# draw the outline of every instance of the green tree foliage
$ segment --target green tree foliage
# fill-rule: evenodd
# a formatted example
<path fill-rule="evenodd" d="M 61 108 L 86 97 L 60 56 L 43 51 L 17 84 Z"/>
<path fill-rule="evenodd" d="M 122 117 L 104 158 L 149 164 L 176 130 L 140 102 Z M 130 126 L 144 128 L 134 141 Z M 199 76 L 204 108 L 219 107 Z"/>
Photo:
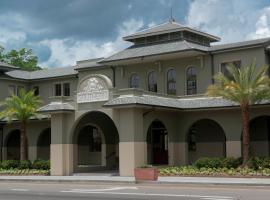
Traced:
<path fill-rule="evenodd" d="M 33 91 L 26 92 L 24 89 L 21 89 L 18 96 L 14 95 L 7 97 L 3 103 L 1 103 L 1 107 L 3 107 L 3 109 L 0 113 L 0 119 L 5 119 L 9 122 L 10 122 L 14 120 L 18 120 L 20 123 L 20 135 L 21 133 L 20 140 L 20 160 L 28 160 L 28 147 L 26 130 L 27 126 L 27 122 L 32 118 L 36 118 L 39 116 L 38 115 L 37 111 L 41 104 L 41 100 L 39 96 L 35 96 Z"/>
<path fill-rule="evenodd" d="M 240 106 L 242 115 L 242 120 L 243 152 L 243 166 L 246 165 L 249 158 L 250 142 L 249 130 L 250 110 L 250 106 L 254 104 L 258 103 L 264 100 L 270 100 L 270 80 L 267 74 L 268 70 L 268 67 L 257 67 L 255 61 L 248 66 L 242 67 L 239 69 L 232 65 L 228 67 L 228 72 L 232 75 L 232 79 L 227 77 L 221 73 L 217 74 L 214 78 L 215 80 L 215 84 L 209 86 L 206 95 L 214 97 L 221 97 L 225 99 L 236 103 Z"/>
<path fill-rule="evenodd" d="M 17 67 L 20 67 L 22 70 L 33 71 L 41 69 L 38 65 L 38 57 L 34 55 L 32 49 L 29 49 L 23 48 L 19 50 L 11 50 L 7 52 L 5 50 L 1 45 L 0 47 L 0 61 L 5 63 L 13 65 Z"/>

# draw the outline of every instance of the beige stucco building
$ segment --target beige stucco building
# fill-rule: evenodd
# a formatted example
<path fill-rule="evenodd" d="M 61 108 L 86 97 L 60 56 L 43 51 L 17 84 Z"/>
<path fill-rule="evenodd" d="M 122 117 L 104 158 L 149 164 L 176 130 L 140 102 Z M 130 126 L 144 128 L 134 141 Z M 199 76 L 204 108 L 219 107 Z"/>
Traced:
<path fill-rule="evenodd" d="M 219 98 L 211 98 L 204 96 L 208 86 L 213 83 L 213 75 L 221 71 L 227 75 L 226 66 L 231 63 L 239 67 L 249 65 L 255 58 L 258 66 L 269 64 L 269 38 L 228 44 L 214 45 L 220 38 L 201 31 L 184 26 L 172 21 L 147 29 L 122 38 L 131 43 L 130 47 L 107 58 L 102 58 L 80 61 L 73 67 L 57 68 L 32 72 L 21 71 L 16 67 L 0 63 L 0 101 L 4 99 L 11 94 L 16 94 L 20 88 L 33 89 L 42 99 L 44 104 L 39 110 L 44 116 L 41 120 L 35 119 L 31 120 L 27 128 L 30 159 L 51 159 L 51 175 L 70 175 L 74 173 L 89 172 L 99 170 L 119 170 L 120 176 L 132 176 L 135 167 L 147 164 L 160 165 L 182 165 L 191 163 L 200 157 L 237 157 L 241 156 L 241 114 L 238 106 Z M 270 107 L 267 103 L 252 106 L 251 121 L 251 151 L 253 155 L 269 156 Z M 15 121 L 11 124 L 1 121 L 0 137 L 1 141 L 1 159 L 19 159 L 19 124 Z"/>

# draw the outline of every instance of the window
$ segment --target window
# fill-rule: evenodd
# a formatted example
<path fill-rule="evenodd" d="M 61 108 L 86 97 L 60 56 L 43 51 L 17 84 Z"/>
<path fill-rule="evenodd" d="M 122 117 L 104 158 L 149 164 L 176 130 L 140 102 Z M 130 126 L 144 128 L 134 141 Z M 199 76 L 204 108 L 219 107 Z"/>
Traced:
<path fill-rule="evenodd" d="M 239 60 L 237 61 L 227 62 L 221 63 L 221 73 L 223 73 L 228 79 L 232 80 L 233 78 L 231 74 L 229 72 L 227 68 L 228 66 L 233 65 L 239 69 L 240 69 L 241 65 L 241 61 Z"/>
<path fill-rule="evenodd" d="M 196 80 L 197 78 L 196 71 L 195 67 L 189 67 L 186 72 L 186 79 L 187 91 L 187 95 L 192 95 L 197 93 L 197 80 Z"/>
<path fill-rule="evenodd" d="M 157 92 L 157 86 L 156 73 L 153 71 L 149 73 L 148 76 L 148 90 L 152 92 Z"/>
<path fill-rule="evenodd" d="M 17 89 L 17 95 L 19 95 L 20 91 L 24 89 L 24 86 L 18 86 Z"/>
<path fill-rule="evenodd" d="M 39 86 L 34 86 L 33 89 L 35 97 L 36 96 L 40 95 L 39 94 Z"/>
<path fill-rule="evenodd" d="M 168 69 L 167 76 L 167 93 L 170 94 L 175 95 L 176 93 L 176 71 L 174 69 L 170 69 L 169 71 Z"/>
<path fill-rule="evenodd" d="M 62 94 L 61 88 L 61 84 L 59 83 L 57 84 L 55 84 L 55 86 L 54 90 L 55 96 L 61 96 Z"/>
<path fill-rule="evenodd" d="M 130 80 L 130 87 L 133 88 L 139 88 L 139 75 L 136 73 L 135 73 L 131 75 Z"/>
<path fill-rule="evenodd" d="M 8 89 L 8 94 L 11 95 L 15 95 L 16 93 L 16 86 L 14 85 L 10 85 Z"/>
<path fill-rule="evenodd" d="M 64 96 L 70 96 L 70 83 L 65 83 L 63 84 L 64 90 L 63 88 L 64 92 Z"/>

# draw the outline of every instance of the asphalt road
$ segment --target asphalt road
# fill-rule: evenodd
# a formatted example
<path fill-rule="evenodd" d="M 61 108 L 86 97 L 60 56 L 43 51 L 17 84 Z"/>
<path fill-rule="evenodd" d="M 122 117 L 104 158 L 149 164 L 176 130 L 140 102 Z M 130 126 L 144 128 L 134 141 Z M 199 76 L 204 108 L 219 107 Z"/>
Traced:
<path fill-rule="evenodd" d="M 82 200 L 86 199 L 91 200 L 166 200 L 233 200 L 270 200 L 270 187 L 255 187 L 247 186 L 249 187 L 229 186 L 194 186 L 190 185 L 188 186 L 164 185 L 120 184 L 92 184 L 73 183 L 69 184 L 63 183 L 51 183 L 7 182 L 0 182 L 0 200 L 70 200 L 68 199 L 77 200 Z"/>

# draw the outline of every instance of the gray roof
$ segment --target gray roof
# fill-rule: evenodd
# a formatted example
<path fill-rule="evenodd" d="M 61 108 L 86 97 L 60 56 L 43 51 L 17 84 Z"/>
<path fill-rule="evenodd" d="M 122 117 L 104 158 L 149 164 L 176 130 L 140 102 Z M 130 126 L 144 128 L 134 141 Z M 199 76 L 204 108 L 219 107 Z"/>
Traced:
<path fill-rule="evenodd" d="M 192 28 L 186 26 L 173 21 L 170 21 L 147 29 L 142 30 L 130 35 L 123 37 L 123 39 L 128 41 L 133 39 L 143 37 L 160 34 L 171 32 L 182 31 L 187 31 L 191 32 L 208 37 L 209 38 L 213 40 L 211 41 L 218 41 L 221 39 L 217 37 L 204 32 L 200 31 L 196 29 Z"/>
<path fill-rule="evenodd" d="M 138 96 L 132 95 L 125 95 L 114 98 L 103 105 L 106 107 L 124 106 L 134 104 L 149 106 L 153 106 L 164 107 L 179 109 L 191 109 L 206 108 L 227 107 L 235 106 L 236 104 L 221 98 L 203 97 L 178 98 L 174 98 L 158 96 L 154 95 L 142 95 Z"/>
<path fill-rule="evenodd" d="M 31 80 L 42 79 L 58 77 L 73 75 L 76 75 L 78 72 L 74 70 L 74 67 L 72 66 L 68 66 L 70 67 L 53 68 L 40 70 L 29 72 L 30 71 L 16 70 L 6 72 L 6 75 L 11 76 L 9 77 L 15 78 L 27 80 Z"/>
<path fill-rule="evenodd" d="M 138 57 L 157 55 L 169 53 L 178 52 L 189 50 L 208 51 L 209 47 L 208 47 L 193 43 L 184 40 L 182 41 L 176 41 L 172 42 L 160 43 L 150 45 L 142 46 L 132 46 L 109 57 L 101 61 L 102 62 L 100 63 L 105 62 L 128 59 L 133 58 L 140 58 Z"/>
<path fill-rule="evenodd" d="M 259 39 L 245 41 L 232 43 L 222 44 L 218 45 L 214 45 L 209 48 L 210 51 L 225 51 L 223 50 L 238 48 L 251 46 L 262 45 L 270 42 L 270 37 L 265 38 Z"/>
<path fill-rule="evenodd" d="M 76 70 L 80 69 L 91 68 L 104 66 L 102 64 L 98 63 L 100 61 L 104 59 L 105 58 L 94 58 L 96 59 L 91 59 L 87 60 L 77 61 L 77 65 L 75 67 Z"/>
<path fill-rule="evenodd" d="M 1 62 L 0 63 L 0 69 L 4 69 L 6 71 L 17 69 L 19 68 L 12 65 Z"/>
<path fill-rule="evenodd" d="M 51 103 L 42 107 L 37 111 L 42 112 L 43 112 L 47 113 L 61 111 L 73 111 L 75 110 L 74 106 L 67 102 L 51 102 Z"/>

